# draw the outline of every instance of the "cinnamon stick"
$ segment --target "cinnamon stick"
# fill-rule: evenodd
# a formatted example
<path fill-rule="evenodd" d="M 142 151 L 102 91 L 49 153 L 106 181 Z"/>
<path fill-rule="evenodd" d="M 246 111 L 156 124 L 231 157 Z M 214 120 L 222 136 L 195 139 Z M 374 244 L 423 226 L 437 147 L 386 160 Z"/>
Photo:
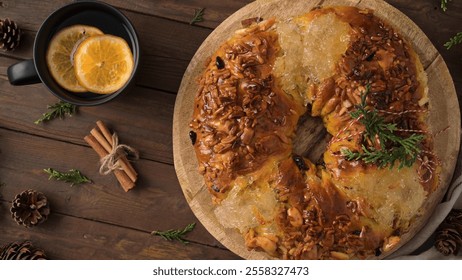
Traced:
<path fill-rule="evenodd" d="M 104 136 L 106 140 L 110 143 L 112 143 L 112 135 L 109 130 L 101 120 L 98 120 L 96 123 L 97 126 L 100 130 Z"/>
<path fill-rule="evenodd" d="M 90 133 L 106 151 L 106 152 L 110 153 L 112 150 L 112 145 L 107 142 L 103 135 L 95 128 L 93 128 L 90 132 Z"/>
<path fill-rule="evenodd" d="M 102 121 L 97 121 L 96 123 L 98 128 L 100 129 L 101 133 L 94 128 L 90 133 L 100 142 L 108 153 L 112 152 L 113 146 L 113 139 L 111 134 L 108 129 Z M 137 173 L 133 167 L 129 162 L 125 155 L 121 155 L 120 160 L 119 158 L 119 163 L 121 167 L 127 174 L 134 183 L 137 179 Z"/>
<path fill-rule="evenodd" d="M 135 186 L 135 184 L 127 174 L 127 173 L 122 170 L 117 170 L 117 169 L 113 171 L 118 181 L 124 190 L 126 192 L 127 192 Z M 84 139 L 95 151 L 99 156 L 101 158 L 109 154 L 93 135 L 88 135 L 84 137 Z"/>

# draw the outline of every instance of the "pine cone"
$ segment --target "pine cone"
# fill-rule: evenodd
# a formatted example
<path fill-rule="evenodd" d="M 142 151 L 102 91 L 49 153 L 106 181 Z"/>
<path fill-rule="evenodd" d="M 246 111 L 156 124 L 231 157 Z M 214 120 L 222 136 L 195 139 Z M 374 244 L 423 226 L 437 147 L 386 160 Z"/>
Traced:
<path fill-rule="evenodd" d="M 44 222 L 47 218 L 50 213 L 49 205 L 47 199 L 43 193 L 38 192 L 34 190 L 27 190 L 15 196 L 17 197 L 12 201 L 12 206 L 10 210 L 14 219 L 17 223 L 26 227 L 34 226 Z"/>
<path fill-rule="evenodd" d="M 9 51 L 14 50 L 19 44 L 21 36 L 21 30 L 14 21 L 11 20 L 7 18 L 4 20 L 0 20 L 0 48 L 5 49 L 3 50 Z"/>
<path fill-rule="evenodd" d="M 0 249 L 0 260 L 46 260 L 47 258 L 43 250 L 34 248 L 30 241 L 26 241 L 22 242 L 14 242 L 7 245 Z"/>
<path fill-rule="evenodd" d="M 438 228 L 436 232 L 436 240 L 435 245 L 436 249 L 444 255 L 447 256 L 451 254 L 457 255 L 459 251 L 462 246 L 462 210 L 453 209 L 448 215 L 443 222 Z"/>

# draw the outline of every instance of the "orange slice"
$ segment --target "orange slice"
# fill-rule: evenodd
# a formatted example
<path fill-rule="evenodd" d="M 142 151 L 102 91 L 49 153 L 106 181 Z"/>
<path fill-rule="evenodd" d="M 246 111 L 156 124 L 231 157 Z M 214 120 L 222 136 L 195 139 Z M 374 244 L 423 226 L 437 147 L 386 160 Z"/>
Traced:
<path fill-rule="evenodd" d="M 75 74 L 80 84 L 92 92 L 103 94 L 109 94 L 118 90 L 124 86 L 131 76 L 134 66 L 133 56 L 129 46 L 125 40 L 119 37 L 111 35 L 98 35 L 89 37 L 81 42 L 74 54 L 74 64 Z"/>
<path fill-rule="evenodd" d="M 74 92 L 84 92 L 88 90 L 81 86 L 78 82 L 76 78 L 71 56 L 77 43 L 86 37 L 98 34 L 103 34 L 102 31 L 95 27 L 83 25 L 74 25 L 65 28 L 56 33 L 51 40 L 47 51 L 46 58 L 48 68 L 52 76 L 58 84 L 67 90 Z"/>

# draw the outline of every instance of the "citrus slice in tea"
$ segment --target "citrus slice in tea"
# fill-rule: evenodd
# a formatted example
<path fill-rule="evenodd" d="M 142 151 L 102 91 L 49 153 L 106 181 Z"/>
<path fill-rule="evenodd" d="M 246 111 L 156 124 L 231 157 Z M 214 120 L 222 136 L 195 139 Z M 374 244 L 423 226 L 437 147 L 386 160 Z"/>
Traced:
<path fill-rule="evenodd" d="M 46 59 L 48 68 L 52 76 L 59 85 L 65 89 L 74 92 L 85 92 L 88 90 L 81 86 L 76 79 L 71 57 L 75 49 L 76 44 L 80 42 L 83 39 L 92 35 L 103 34 L 101 30 L 95 27 L 84 25 L 74 25 L 65 28 L 56 33 L 51 40 L 47 52 Z"/>
<path fill-rule="evenodd" d="M 124 86 L 131 76 L 134 66 L 133 56 L 130 48 L 126 41 L 122 38 L 111 35 L 98 35 L 89 37 L 81 42 L 74 54 L 74 64 L 75 74 L 80 84 L 91 92 L 103 94 L 109 94 L 118 90 Z"/>

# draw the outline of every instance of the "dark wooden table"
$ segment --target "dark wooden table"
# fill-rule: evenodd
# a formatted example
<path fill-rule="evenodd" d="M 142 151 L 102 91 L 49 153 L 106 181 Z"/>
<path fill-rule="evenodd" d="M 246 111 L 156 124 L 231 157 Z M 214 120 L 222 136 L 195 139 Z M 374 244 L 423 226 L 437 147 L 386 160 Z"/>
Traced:
<path fill-rule="evenodd" d="M 133 23 L 138 33 L 142 50 L 142 58 L 135 89 L 105 105 L 94 107 L 80 107 L 74 116 L 39 125 L 33 124 L 46 110 L 48 105 L 56 103 L 57 99 L 40 84 L 18 87 L 10 86 L 5 72 L 9 65 L 31 57 L 34 37 L 43 20 L 57 8 L 73 1 L 63 0 L 8 0 L 0 2 L 0 17 L 14 19 L 24 31 L 20 47 L 12 52 L 0 51 L 0 245 L 15 241 L 30 240 L 38 247 L 44 248 L 51 259 L 235 259 L 239 258 L 216 241 L 196 219 L 184 198 L 174 170 L 172 150 L 172 119 L 176 94 L 186 67 L 203 40 L 226 18 L 252 0 L 139 0 L 135 1 L 115 0 L 106 1 L 121 10 Z M 450 70 L 460 99 L 462 99 L 462 44 L 447 51 L 442 44 L 462 29 L 462 0 L 449 1 L 447 13 L 439 8 L 440 0 L 389 0 L 388 2 L 400 10 L 420 26 L 443 56 Z M 118 132 L 121 142 L 138 148 L 142 158 L 134 164 L 140 177 L 135 189 L 125 193 L 112 175 L 102 177 L 98 172 L 98 156 L 82 139 L 95 125 L 96 120 L 102 120 Z M 11 202 L 15 195 L 29 188 L 43 192 L 49 198 L 52 213 L 46 222 L 34 228 L 26 228 L 16 224 L 10 215 Z M 62 171 L 77 169 L 93 180 L 92 184 L 74 186 L 49 179 L 43 168 L 52 168 Z M 149 235 L 151 231 L 182 228 L 192 222 L 198 222 L 194 231 L 187 235 L 188 245 L 166 241 L 159 237 Z M 206 8 L 203 22 L 193 25 L 189 24 L 195 9 Z"/>

